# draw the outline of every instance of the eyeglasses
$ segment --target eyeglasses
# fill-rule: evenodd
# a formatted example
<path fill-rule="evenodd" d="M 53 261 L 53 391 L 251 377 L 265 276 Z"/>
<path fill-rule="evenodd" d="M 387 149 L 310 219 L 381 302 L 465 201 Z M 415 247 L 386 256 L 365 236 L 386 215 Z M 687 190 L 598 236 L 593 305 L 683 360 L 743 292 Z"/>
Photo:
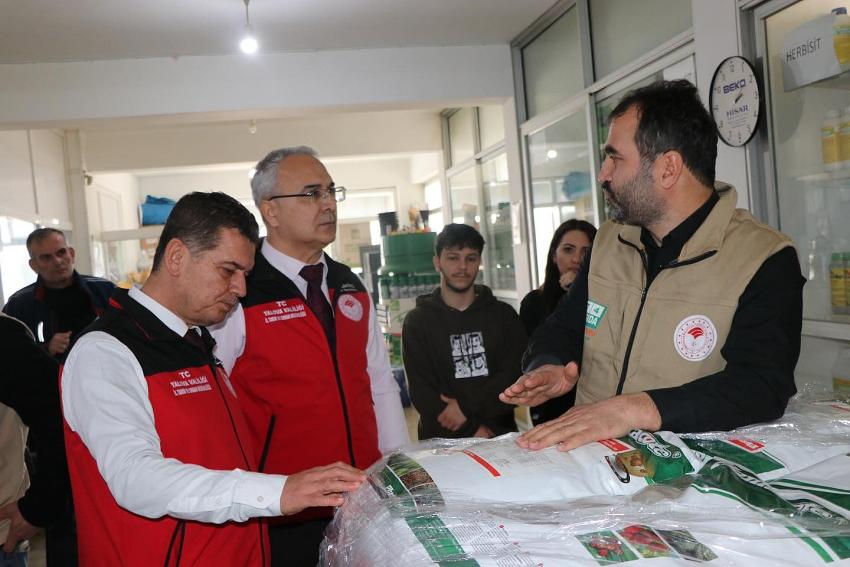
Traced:
<path fill-rule="evenodd" d="M 301 197 L 313 203 L 318 203 L 327 199 L 331 199 L 337 202 L 341 202 L 345 200 L 346 188 L 341 186 L 324 189 L 315 189 L 302 193 L 279 195 L 274 195 L 267 198 L 269 201 L 277 199 L 286 198 Z"/>

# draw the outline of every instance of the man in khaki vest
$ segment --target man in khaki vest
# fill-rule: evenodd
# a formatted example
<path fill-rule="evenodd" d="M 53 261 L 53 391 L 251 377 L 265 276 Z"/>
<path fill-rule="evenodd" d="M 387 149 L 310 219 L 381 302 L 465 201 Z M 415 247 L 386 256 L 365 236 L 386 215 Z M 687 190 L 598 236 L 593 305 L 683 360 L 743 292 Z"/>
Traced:
<path fill-rule="evenodd" d="M 790 239 L 737 208 L 735 188 L 714 181 L 717 139 L 714 122 L 701 103 L 695 86 L 686 81 L 661 81 L 627 94 L 612 112 L 604 159 L 599 178 L 611 209 L 610 220 L 602 226 L 568 297 L 533 335 L 524 359 L 524 375 L 499 396 L 504 402 L 533 406 L 577 388 L 576 406 L 557 419 L 532 429 L 519 438 L 520 445 L 536 450 L 555 444 L 564 451 L 595 441 L 624 435 L 633 429 L 691 432 L 729 429 L 780 417 L 795 389 L 793 372 L 800 350 L 803 282 L 798 259 Z"/>

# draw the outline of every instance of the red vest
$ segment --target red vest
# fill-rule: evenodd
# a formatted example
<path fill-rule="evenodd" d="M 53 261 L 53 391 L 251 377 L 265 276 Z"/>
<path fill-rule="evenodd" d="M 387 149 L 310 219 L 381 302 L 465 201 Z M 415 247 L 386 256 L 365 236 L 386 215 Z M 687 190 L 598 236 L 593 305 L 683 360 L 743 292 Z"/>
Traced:
<path fill-rule="evenodd" d="M 217 470 L 256 470 L 252 450 L 243 440 L 247 435 L 243 418 L 221 368 L 210 364 L 202 352 L 179 337 L 123 292 L 119 292 L 111 302 L 110 309 L 88 329 L 107 332 L 130 348 L 144 371 L 163 456 Z M 237 523 L 214 524 L 179 520 L 169 516 L 151 519 L 129 512 L 116 502 L 99 472 L 95 461 L 78 435 L 65 423 L 65 437 L 77 525 L 80 566 L 201 566 L 222 565 L 256 566 L 269 565 L 267 527 L 259 520 Z"/>
<path fill-rule="evenodd" d="M 363 469 L 380 458 L 376 420 L 371 394 L 371 384 L 367 369 L 367 345 L 370 323 L 370 298 L 359 279 L 345 266 L 326 257 L 328 268 L 327 280 L 334 312 L 335 340 L 327 338 L 320 322 L 314 315 L 294 283 L 278 271 L 258 251 L 254 269 L 248 281 L 248 292 L 242 303 L 245 315 L 246 341 L 244 352 L 235 365 L 231 377 L 252 436 L 254 453 L 261 456 L 261 470 L 269 473 L 290 474 L 341 460 Z M 329 516 L 329 509 L 313 510 L 296 518 Z"/>

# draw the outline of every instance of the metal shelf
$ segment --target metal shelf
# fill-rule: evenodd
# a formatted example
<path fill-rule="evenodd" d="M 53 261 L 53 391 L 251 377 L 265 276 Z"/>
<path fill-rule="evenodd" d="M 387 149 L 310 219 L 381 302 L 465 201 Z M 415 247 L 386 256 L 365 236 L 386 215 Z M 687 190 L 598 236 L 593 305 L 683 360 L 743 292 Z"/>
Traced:
<path fill-rule="evenodd" d="M 850 342 L 850 316 L 845 316 L 846 322 L 817 321 L 804 319 L 802 326 L 802 335 Z"/>
<path fill-rule="evenodd" d="M 104 242 L 109 242 L 129 240 L 142 239 L 159 238 L 161 234 L 164 225 L 150 225 L 135 229 L 108 231 L 104 231 L 95 239 Z"/>

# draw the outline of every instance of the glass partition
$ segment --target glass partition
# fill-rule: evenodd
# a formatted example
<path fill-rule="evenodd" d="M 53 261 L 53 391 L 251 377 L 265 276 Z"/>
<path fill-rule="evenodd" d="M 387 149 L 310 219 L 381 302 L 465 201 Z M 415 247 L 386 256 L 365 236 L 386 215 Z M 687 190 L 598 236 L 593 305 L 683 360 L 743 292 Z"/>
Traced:
<path fill-rule="evenodd" d="M 496 157 L 482 162 L 481 169 L 485 213 L 483 234 L 486 242 L 487 269 L 491 286 L 495 289 L 510 290 L 516 289 L 516 282 L 513 249 L 510 200 L 508 182 L 508 163 L 506 154 L 502 153 Z"/>
<path fill-rule="evenodd" d="M 786 61 L 786 37 L 800 26 L 828 16 L 835 3 L 825 0 L 804 0 L 776 13 L 765 20 L 767 51 L 766 61 L 770 107 L 770 126 L 773 140 L 772 155 L 777 194 L 779 228 L 796 242 L 802 268 L 809 281 L 804 288 L 804 318 L 845 323 L 850 322 L 850 308 L 847 301 L 848 263 L 850 257 L 850 132 L 850 104 L 850 72 L 845 72 L 832 78 L 803 86 L 785 85 Z"/>
<path fill-rule="evenodd" d="M 480 231 L 481 215 L 481 200 L 475 173 L 475 168 L 471 167 L 453 176 L 448 179 L 452 206 L 452 222 L 468 224 Z"/>
<path fill-rule="evenodd" d="M 479 118 L 479 126 L 481 142 L 481 149 L 489 148 L 505 139 L 503 107 L 500 105 L 487 105 L 478 108 Z"/>
<path fill-rule="evenodd" d="M 0 220 L 0 286 L 2 287 L 3 305 L 10 296 L 20 289 L 36 281 L 36 274 L 29 266 L 29 256 L 26 246 L 26 240 L 29 234 L 37 228 L 35 224 L 10 217 L 2 216 Z"/>
<path fill-rule="evenodd" d="M 593 186 L 593 177 L 590 170 L 591 164 L 585 111 L 573 114 L 527 137 L 528 159 L 531 181 L 531 200 L 534 228 L 534 247 L 537 264 L 538 281 L 542 281 L 545 264 L 544 259 L 553 233 L 561 223 L 574 217 L 594 223 Z"/>
<path fill-rule="evenodd" d="M 584 88 L 581 44 L 576 7 L 572 7 L 557 20 L 521 50 L 524 79 L 527 117 L 530 118 L 554 107 L 580 91 Z"/>
<path fill-rule="evenodd" d="M 690 28 L 692 24 L 692 15 L 691 2 L 679 0 L 642 0 L 638 2 L 631 0 L 590 0 L 591 39 L 593 47 L 594 75 L 598 79 L 609 74 Z"/>
<path fill-rule="evenodd" d="M 470 107 L 460 109 L 452 114 L 448 119 L 448 124 L 450 148 L 450 158 L 452 166 L 472 157 L 475 153 L 474 140 L 473 120 L 472 120 L 474 108 Z"/>

